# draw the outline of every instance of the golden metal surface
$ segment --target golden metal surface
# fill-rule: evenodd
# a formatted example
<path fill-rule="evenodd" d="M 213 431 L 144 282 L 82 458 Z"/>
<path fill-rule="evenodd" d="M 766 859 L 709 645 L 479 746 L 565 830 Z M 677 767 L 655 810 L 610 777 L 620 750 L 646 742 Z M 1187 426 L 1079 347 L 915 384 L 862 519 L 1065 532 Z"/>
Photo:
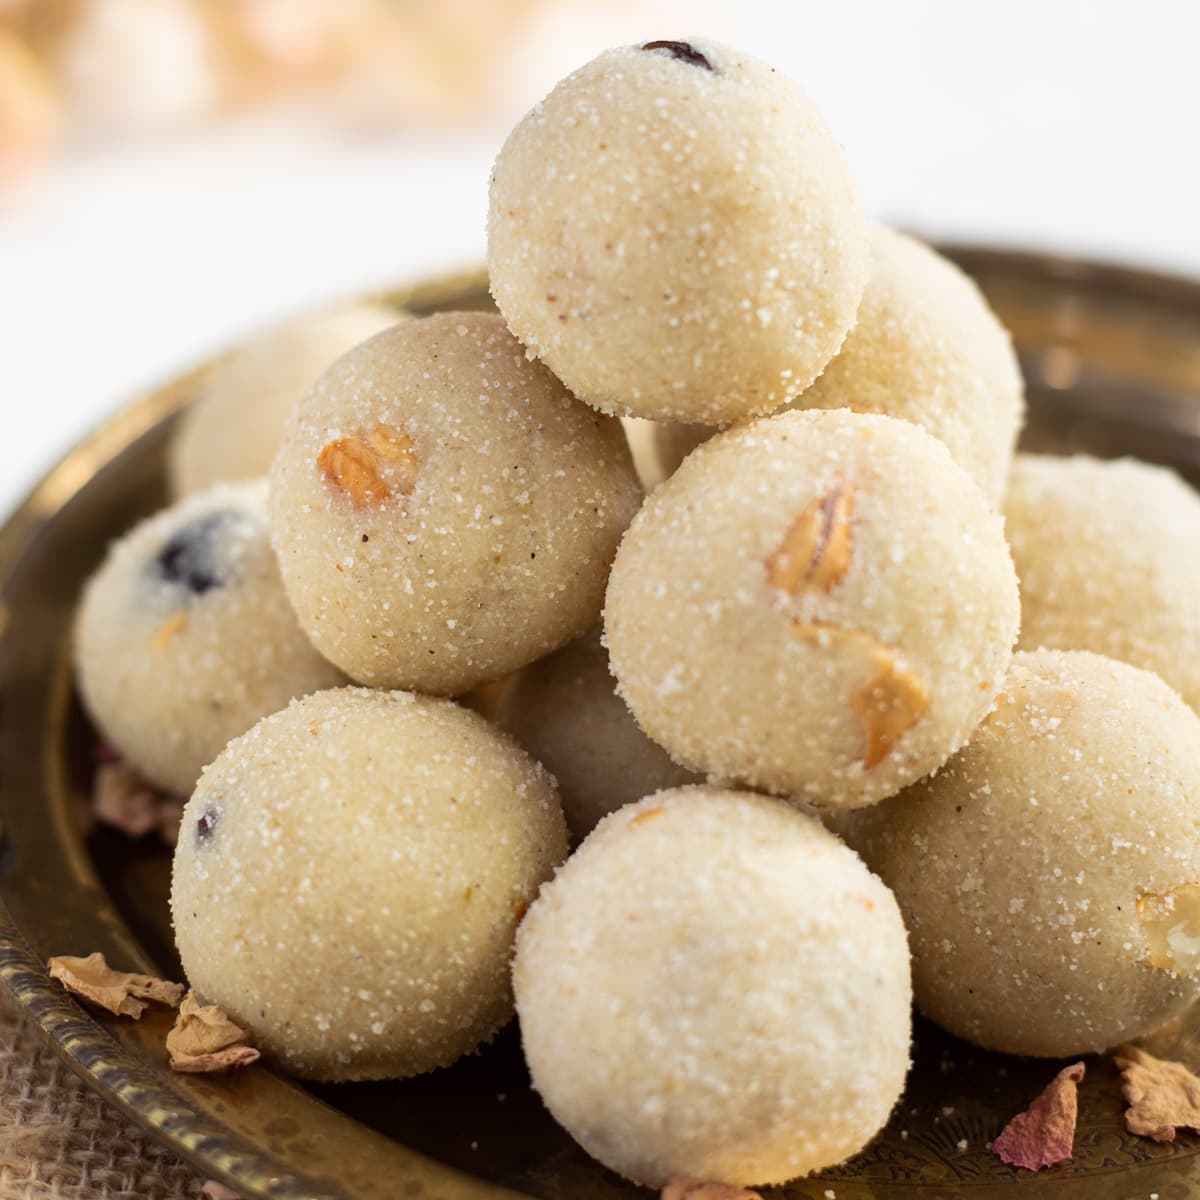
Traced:
<path fill-rule="evenodd" d="M 162 1044 L 169 1018 L 159 1012 L 136 1024 L 86 1011 L 48 981 L 43 965 L 49 954 L 103 951 L 115 966 L 178 975 L 166 908 L 170 855 L 160 846 L 132 842 L 107 829 L 88 830 L 86 799 L 95 741 L 73 698 L 67 652 L 71 617 L 79 589 L 111 538 L 163 501 L 162 454 L 174 416 L 196 388 L 197 371 L 131 406 L 70 452 L 0 531 L 0 976 L 70 1064 L 95 1088 L 201 1169 L 248 1197 L 452 1200 L 609 1200 L 646 1194 L 593 1164 L 550 1120 L 530 1091 L 512 1028 L 484 1053 L 423 1079 L 400 1083 L 305 1088 L 257 1067 L 231 1079 L 178 1076 L 167 1071 Z M 961 248 L 950 252 L 977 278 L 1014 334 L 1029 380 L 1031 408 L 1027 444 L 1041 448 L 1139 454 L 1200 480 L 1200 285 L 1135 271 L 1038 256 Z M 1052 1075 L 1054 1066 L 979 1052 L 918 1021 L 916 1059 L 910 1086 L 890 1125 L 862 1155 L 839 1169 L 767 1193 L 785 1200 L 987 1200 L 1021 1194 L 1040 1200 L 1200 1200 L 1200 1137 L 1160 1146 L 1125 1134 L 1115 1071 L 1106 1059 L 1091 1060 L 1082 1090 L 1075 1160 L 1034 1177 L 1002 1166 L 986 1145 Z M 387 296 L 416 311 L 489 305 L 483 276 L 476 272 Z M 1151 1048 L 1200 1067 L 1199 1012 L 1154 1038 Z"/>

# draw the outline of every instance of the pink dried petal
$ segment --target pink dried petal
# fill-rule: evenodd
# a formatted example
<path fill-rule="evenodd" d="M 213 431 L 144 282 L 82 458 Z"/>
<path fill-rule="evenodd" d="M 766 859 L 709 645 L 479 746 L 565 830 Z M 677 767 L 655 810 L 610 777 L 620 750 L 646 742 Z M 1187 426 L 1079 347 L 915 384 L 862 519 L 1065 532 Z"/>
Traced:
<path fill-rule="evenodd" d="M 1035 1171 L 1069 1159 L 1073 1156 L 1073 1143 L 1077 1117 L 1077 1087 L 1084 1077 L 1086 1065 L 1081 1062 L 1062 1069 L 1026 1110 L 1016 1115 L 989 1147 L 1006 1164 Z"/>
<path fill-rule="evenodd" d="M 94 775 L 92 795 L 93 814 L 100 823 L 116 828 L 130 837 L 140 838 L 160 827 L 162 799 L 159 793 L 120 761 L 101 763 Z"/>

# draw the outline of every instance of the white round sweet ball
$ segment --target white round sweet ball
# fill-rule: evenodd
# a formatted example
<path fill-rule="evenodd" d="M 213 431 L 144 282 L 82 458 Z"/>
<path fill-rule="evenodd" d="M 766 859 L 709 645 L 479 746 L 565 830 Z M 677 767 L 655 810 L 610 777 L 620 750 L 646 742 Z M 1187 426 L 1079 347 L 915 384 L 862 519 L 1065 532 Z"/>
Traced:
<path fill-rule="evenodd" d="M 1002 502 L 1024 413 L 1024 384 L 1010 337 L 976 285 L 958 267 L 919 240 L 879 226 L 872 236 L 870 272 L 854 326 L 839 352 L 816 381 L 787 406 L 875 412 L 911 421 L 945 444 L 956 462 L 978 483 L 994 506 Z M 656 425 L 654 435 L 661 473 L 670 475 L 688 453 L 714 432 L 702 425 Z"/>
<path fill-rule="evenodd" d="M 839 148 L 812 103 L 793 82 L 761 61 L 716 43 L 659 41 L 609 50 L 566 78 L 514 128 L 498 156 L 491 182 L 487 254 L 494 298 L 513 331 L 578 397 L 607 412 L 660 419 L 721 423 L 771 411 L 806 388 L 833 357 L 853 322 L 866 277 L 868 229 L 858 195 Z"/>
<path fill-rule="evenodd" d="M 876 412 L 911 421 L 945 444 L 955 460 L 979 485 L 994 505 L 1001 504 L 1024 414 L 1024 384 L 1011 339 L 975 283 L 954 264 L 917 239 L 880 226 L 872 237 L 870 273 L 855 325 L 838 355 L 794 404 L 801 408 L 853 408 L 857 411 Z"/>
<path fill-rule="evenodd" d="M 698 448 L 647 500 L 621 543 L 610 578 L 605 607 L 606 640 L 620 691 L 641 727 L 679 763 L 716 778 L 833 808 L 868 806 L 933 771 L 963 745 L 987 712 L 1008 668 L 1019 619 L 1017 584 L 1000 517 L 942 444 L 908 422 L 874 414 L 819 410 L 786 412 L 724 432 Z"/>
<path fill-rule="evenodd" d="M 555 776 L 571 835 L 582 840 L 606 814 L 659 790 L 698 781 L 693 773 L 673 762 L 667 753 L 642 732 L 618 692 L 608 665 L 608 656 L 597 629 L 522 670 L 507 683 L 500 700 L 497 722 Z"/>
<path fill-rule="evenodd" d="M 189 495 L 219 482 L 257 478 L 267 475 L 283 434 L 286 418 L 327 367 L 354 346 L 404 318 L 401 313 L 378 304 L 358 303 L 309 314 L 258 336 L 220 361 L 202 381 L 198 394 L 181 416 L 168 451 L 168 478 L 173 495 Z"/>
<path fill-rule="evenodd" d="M 456 312 L 408 320 L 370 339 L 339 359 L 293 412 L 271 472 L 271 526 L 285 584 L 302 627 L 324 654 L 360 683 L 453 695 L 508 674 L 586 632 L 599 618 L 607 576 L 618 542 L 643 497 L 621 424 L 575 400 L 544 366 L 529 360 L 498 314 Z"/>
<path fill-rule="evenodd" d="M 235 737 L 294 698 L 344 682 L 344 676 L 311 646 L 289 605 L 269 535 L 265 482 L 220 485 L 180 502 L 144 521 L 115 542 L 85 588 L 75 626 L 74 656 L 82 701 L 105 739 L 133 767 L 157 786 L 186 797 L 203 769 Z"/>
<path fill-rule="evenodd" d="M 842 817 L 842 830 L 895 892 L 912 937 L 915 998 L 925 1014 L 948 1030 L 987 1048 L 1014 1054 L 1059 1057 L 1103 1050 L 1154 1030 L 1200 997 L 1200 718 L 1157 676 L 1088 652 L 1020 652 L 995 707 L 967 747 L 935 775 L 880 806 Z"/>
<path fill-rule="evenodd" d="M 63 7 L 56 15 L 73 17 L 51 51 L 56 80 L 64 95 L 77 138 L 97 142 L 143 138 L 191 128 L 215 115 L 221 105 L 222 73 L 217 44 L 198 6 L 186 0 L 94 0 L 84 5 Z"/>
<path fill-rule="evenodd" d="M 518 931 L 514 978 L 523 1045 L 534 1084 L 553 1115 L 589 1153 L 620 1174 L 652 1187 L 678 1176 L 747 1186 L 778 1183 L 841 1161 L 858 1151 L 883 1126 L 902 1089 L 909 1063 L 911 970 L 904 926 L 892 895 L 856 855 L 812 818 L 786 805 L 748 793 L 694 786 L 663 791 L 605 817 L 534 903 Z"/>
<path fill-rule="evenodd" d="M 551 779 L 513 742 L 479 716 L 450 701 L 346 687 L 318 693 L 261 722 L 229 746 L 204 774 L 184 813 L 174 863 L 171 902 L 178 950 L 191 987 L 250 1031 L 255 1045 L 293 1074 L 323 1080 L 399 1079 L 449 1064 L 491 1037 L 513 1013 L 509 965 L 517 923 L 539 887 L 566 855 L 566 829 Z"/>
<path fill-rule="evenodd" d="M 1007 530 L 1021 586 L 1022 608 L 1021 647 L 1091 650 L 1157 673 L 1200 711 L 1200 576 L 1195 555 L 1200 542 L 1200 496 L 1173 472 L 1130 459 L 1103 461 L 1083 456 L 1063 457 L 1020 455 L 1015 462 L 1006 506 Z"/>

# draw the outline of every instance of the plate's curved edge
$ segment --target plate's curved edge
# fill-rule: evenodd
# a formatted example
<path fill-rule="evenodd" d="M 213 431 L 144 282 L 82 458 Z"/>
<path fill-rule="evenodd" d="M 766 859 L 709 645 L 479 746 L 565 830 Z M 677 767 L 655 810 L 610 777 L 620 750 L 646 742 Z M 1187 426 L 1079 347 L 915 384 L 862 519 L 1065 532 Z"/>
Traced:
<path fill-rule="evenodd" d="M 61 1060 L 104 1099 L 201 1172 L 245 1195 L 283 1200 L 343 1200 L 339 1196 L 247 1144 L 230 1131 L 195 1108 L 182 1106 L 179 1096 L 164 1085 L 108 1033 L 101 1024 L 57 986 L 27 948 L 6 907 L 0 901 L 0 982 L 53 1047 Z"/>
<path fill-rule="evenodd" d="M 412 283 L 370 294 L 366 297 L 402 310 L 409 310 L 421 314 L 446 307 L 448 303 L 474 294 L 489 295 L 489 279 L 486 267 L 478 264 L 442 273 L 428 280 Z"/>
<path fill-rule="evenodd" d="M 1115 260 L 1084 258 L 1016 245 L 1009 247 L 966 240 L 927 239 L 939 253 L 955 262 L 970 274 L 980 271 L 988 275 L 1039 276 L 1061 282 L 1100 287 L 1108 291 L 1123 293 L 1124 297 L 1151 298 L 1174 305 L 1186 305 L 1200 313 L 1200 277 Z M 921 231 L 915 231 L 915 236 L 922 237 Z"/>
<path fill-rule="evenodd" d="M 222 356 L 216 355 L 208 362 L 187 369 L 160 385 L 143 391 L 87 429 L 83 436 L 62 454 L 41 475 L 9 511 L 0 514 L 0 584 L 9 575 L 38 522 L 66 503 L 90 476 L 84 465 L 107 458 L 110 447 L 119 447 L 154 428 L 161 421 L 181 411 L 199 383 Z M 372 292 L 365 297 L 402 309 L 410 308 L 419 313 L 445 306 L 452 298 L 488 292 L 488 273 L 483 266 L 467 267 L 429 280 Z M 5 614 L 0 597 L 0 640 L 5 633 Z"/>

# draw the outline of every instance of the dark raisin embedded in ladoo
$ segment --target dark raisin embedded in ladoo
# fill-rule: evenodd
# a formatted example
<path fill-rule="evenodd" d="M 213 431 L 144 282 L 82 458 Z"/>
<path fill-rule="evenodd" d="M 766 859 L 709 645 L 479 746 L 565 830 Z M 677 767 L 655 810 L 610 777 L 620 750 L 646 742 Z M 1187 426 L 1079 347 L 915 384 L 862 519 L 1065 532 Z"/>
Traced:
<path fill-rule="evenodd" d="M 646 51 L 663 50 L 679 60 L 715 73 L 715 68 L 706 56 L 689 43 L 682 41 L 658 40 L 645 43 L 641 48 Z"/>
<path fill-rule="evenodd" d="M 154 566 L 158 575 L 167 582 L 180 585 L 198 596 L 225 585 L 227 581 L 218 565 L 216 553 L 218 544 L 228 526 L 240 518 L 238 514 L 228 510 L 204 515 L 190 522 L 178 530 L 163 547 L 154 560 Z"/>
<path fill-rule="evenodd" d="M 208 841 L 212 835 L 218 820 L 218 812 L 211 808 L 206 808 L 197 819 L 195 827 L 195 837 L 197 844 L 202 844 Z"/>

